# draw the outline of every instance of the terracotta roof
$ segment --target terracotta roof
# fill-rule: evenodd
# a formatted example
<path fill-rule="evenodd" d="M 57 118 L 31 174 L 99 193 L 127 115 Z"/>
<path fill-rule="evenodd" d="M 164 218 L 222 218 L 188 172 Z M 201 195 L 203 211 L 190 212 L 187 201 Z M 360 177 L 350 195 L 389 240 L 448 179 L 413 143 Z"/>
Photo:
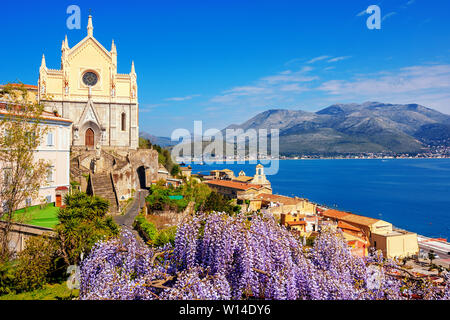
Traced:
<path fill-rule="evenodd" d="M 63 118 L 59 116 L 57 116 L 50 112 L 44 111 L 43 111 L 40 117 L 41 119 L 48 120 L 60 121 L 65 122 L 71 123 L 73 122 L 69 119 Z M 5 114 L 3 115 L 10 114 L 6 108 L 8 104 L 3 102 L 0 102 L 0 114 Z"/>
<path fill-rule="evenodd" d="M 341 220 L 366 226 L 368 226 L 372 225 L 377 222 L 381 221 L 381 220 L 363 216 L 358 215 L 354 214 L 349 214 L 341 218 Z"/>
<path fill-rule="evenodd" d="M 193 169 L 189 166 L 187 167 L 180 167 L 180 170 L 183 171 L 190 171 Z"/>
<path fill-rule="evenodd" d="M 306 221 L 290 221 L 285 223 L 289 226 L 305 225 L 307 224 Z"/>
<path fill-rule="evenodd" d="M 218 170 L 211 170 L 211 172 L 228 172 L 226 173 L 230 172 L 234 172 L 233 171 L 229 169 L 224 169 L 220 170 L 216 169 Z"/>
<path fill-rule="evenodd" d="M 33 89 L 37 90 L 38 88 L 38 86 L 25 84 L 10 83 L 9 85 L 12 87 L 15 87 L 22 88 L 22 87 L 26 89 Z M 4 87 L 8 85 L 0 85 L 0 87 Z"/>
<path fill-rule="evenodd" d="M 321 214 L 325 217 L 336 219 L 341 219 L 346 216 L 350 214 L 350 213 L 345 212 L 332 209 L 330 209 L 325 211 Z"/>
<path fill-rule="evenodd" d="M 322 213 L 323 217 L 331 218 L 348 222 L 361 225 L 368 226 L 369 226 L 381 220 L 363 216 L 358 215 L 333 209 L 329 209 Z"/>
<path fill-rule="evenodd" d="M 273 202 L 277 202 L 281 203 L 285 205 L 294 205 L 300 202 L 301 202 L 301 200 L 284 196 L 264 193 L 257 196 L 256 195 L 256 199 L 260 200 Z"/>
<path fill-rule="evenodd" d="M 252 178 L 254 177 L 243 176 L 239 176 L 235 178 L 234 177 L 233 181 L 238 181 L 247 182 L 254 179 Z"/>
<path fill-rule="evenodd" d="M 343 221 L 338 221 L 338 228 L 350 230 L 354 231 L 361 232 L 361 229 L 354 226 L 350 224 Z"/>
<path fill-rule="evenodd" d="M 214 185 L 241 190 L 247 190 L 252 188 L 259 189 L 263 187 L 264 186 L 258 185 L 250 184 L 233 181 L 225 180 L 213 180 L 211 181 L 207 181 L 206 183 L 210 185 Z"/>

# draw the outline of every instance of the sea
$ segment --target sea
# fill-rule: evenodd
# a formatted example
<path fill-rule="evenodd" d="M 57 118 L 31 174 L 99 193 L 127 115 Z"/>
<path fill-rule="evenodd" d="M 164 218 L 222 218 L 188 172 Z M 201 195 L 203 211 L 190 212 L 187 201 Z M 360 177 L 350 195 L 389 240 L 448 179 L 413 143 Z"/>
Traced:
<path fill-rule="evenodd" d="M 313 202 L 333 208 L 387 221 L 397 227 L 429 237 L 437 237 L 450 239 L 450 159 L 310 159 L 306 160 L 279 160 L 279 168 L 277 173 L 267 177 L 271 183 L 274 194 L 306 198 Z M 229 162 L 226 163 L 201 164 L 191 163 L 193 173 L 206 173 L 211 170 L 227 168 L 234 171 L 236 176 L 242 170 L 249 176 L 254 176 L 257 164 Z"/>

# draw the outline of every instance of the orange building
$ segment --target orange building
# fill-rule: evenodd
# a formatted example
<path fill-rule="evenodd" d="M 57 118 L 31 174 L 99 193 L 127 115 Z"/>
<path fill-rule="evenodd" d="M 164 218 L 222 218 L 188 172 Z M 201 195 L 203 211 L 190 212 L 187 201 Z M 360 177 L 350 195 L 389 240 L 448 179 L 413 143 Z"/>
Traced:
<path fill-rule="evenodd" d="M 231 199 L 248 200 L 252 199 L 256 196 L 262 193 L 270 193 L 272 192 L 271 188 L 260 185 L 249 184 L 240 182 L 225 180 L 213 180 L 204 182 L 212 189 L 226 197 Z"/>

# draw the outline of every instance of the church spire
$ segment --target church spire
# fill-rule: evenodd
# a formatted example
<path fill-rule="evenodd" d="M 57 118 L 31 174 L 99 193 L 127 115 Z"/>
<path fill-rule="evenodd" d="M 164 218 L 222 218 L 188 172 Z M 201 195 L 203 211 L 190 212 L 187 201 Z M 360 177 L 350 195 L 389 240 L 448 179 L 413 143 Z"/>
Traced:
<path fill-rule="evenodd" d="M 111 52 L 113 53 L 117 53 L 116 47 L 114 42 L 114 38 L 112 41 L 111 48 Z"/>
<path fill-rule="evenodd" d="M 132 61 L 131 72 L 131 74 L 137 74 L 135 72 L 135 68 L 134 61 Z"/>
<path fill-rule="evenodd" d="M 93 29 L 94 29 L 92 21 L 92 17 L 93 16 L 89 15 L 88 20 L 88 24 L 87 28 L 88 36 L 93 37 Z"/>
<path fill-rule="evenodd" d="M 69 49 L 68 41 L 67 36 L 66 34 L 65 36 L 65 41 L 64 39 L 65 44 L 65 48 L 68 49 Z"/>
<path fill-rule="evenodd" d="M 43 53 L 41 64 L 41 68 L 46 68 L 45 56 Z"/>

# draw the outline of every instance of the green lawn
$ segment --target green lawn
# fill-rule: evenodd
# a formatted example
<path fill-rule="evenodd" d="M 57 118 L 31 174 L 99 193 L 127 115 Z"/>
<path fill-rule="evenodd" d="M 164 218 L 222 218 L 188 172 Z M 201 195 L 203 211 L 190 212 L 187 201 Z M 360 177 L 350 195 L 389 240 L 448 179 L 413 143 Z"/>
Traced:
<path fill-rule="evenodd" d="M 41 210 L 39 206 L 29 207 L 31 208 L 17 210 L 15 214 L 15 219 L 18 222 L 33 225 L 50 228 L 54 228 L 59 222 L 57 216 L 60 209 L 53 204 L 49 204 L 49 205 Z"/>
<path fill-rule="evenodd" d="M 26 292 L 17 294 L 9 294 L 0 296 L 0 300 L 70 300 L 78 296 L 80 290 L 71 290 L 67 288 L 66 282 L 59 284 L 49 284 L 45 285 L 42 289 L 35 290 L 30 292 Z"/>

